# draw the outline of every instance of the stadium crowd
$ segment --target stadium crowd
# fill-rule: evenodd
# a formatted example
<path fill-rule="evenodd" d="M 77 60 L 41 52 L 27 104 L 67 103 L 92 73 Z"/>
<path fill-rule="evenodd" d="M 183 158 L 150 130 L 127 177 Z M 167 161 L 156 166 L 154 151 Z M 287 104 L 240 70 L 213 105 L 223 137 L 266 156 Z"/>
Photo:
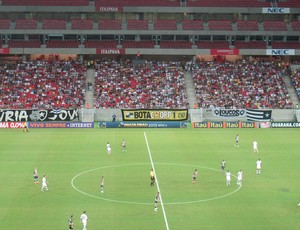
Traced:
<path fill-rule="evenodd" d="M 105 61 L 96 63 L 94 102 L 94 107 L 99 108 L 148 108 L 152 109 L 169 108 L 188 108 L 189 105 L 187 96 L 184 75 L 180 63 L 178 62 L 167 63 L 163 62 L 148 62 L 144 65 L 140 66 L 135 66 L 129 61 L 122 64 L 114 61 Z"/>
<path fill-rule="evenodd" d="M 284 74 L 285 69 L 272 62 L 260 61 L 249 62 L 242 60 L 235 63 L 223 62 L 224 63 L 212 62 L 204 62 L 198 63 L 197 67 L 193 71 L 193 75 L 195 90 L 199 105 L 197 106 L 204 108 L 218 107 L 229 108 L 245 108 L 260 109 L 267 108 L 280 109 L 293 108 L 292 103 L 285 84 L 282 78 L 282 74 Z"/>
<path fill-rule="evenodd" d="M 100 61 L 94 62 L 95 71 L 95 81 L 93 89 L 90 82 L 86 83 L 86 68 L 83 62 L 77 60 L 59 61 L 34 60 L 14 63 L 1 63 L 0 68 L 0 109 L 26 109 L 81 108 L 85 103 L 85 89 L 94 90 L 94 108 L 146 108 L 150 109 L 173 108 L 189 108 L 189 104 L 184 74 L 184 65 L 180 62 L 147 62 L 143 65 L 134 65 L 131 61 L 119 62 L 111 60 Z M 286 69 L 272 62 L 260 61 L 249 62 L 242 60 L 235 63 L 227 62 L 190 62 L 185 64 L 185 70 L 192 73 L 195 91 L 199 108 L 210 108 L 214 107 L 227 108 L 271 108 L 275 109 L 294 108 L 282 77 Z M 291 81 L 300 97 L 300 70 L 291 72 Z"/>
<path fill-rule="evenodd" d="M 32 109 L 73 108 L 77 108 L 84 104 L 84 90 L 85 88 L 86 70 L 84 66 L 81 62 L 72 60 L 68 61 L 51 61 L 36 60 L 32 61 L 26 61 L 15 63 L 6 63 L 0 65 L 0 77 L 1 81 L 0 90 L 0 109 Z"/>

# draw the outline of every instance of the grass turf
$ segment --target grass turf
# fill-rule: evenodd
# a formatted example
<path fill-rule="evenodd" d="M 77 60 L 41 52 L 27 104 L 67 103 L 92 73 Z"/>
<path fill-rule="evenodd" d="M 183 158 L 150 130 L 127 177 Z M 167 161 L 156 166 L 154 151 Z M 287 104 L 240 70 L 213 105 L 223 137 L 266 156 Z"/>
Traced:
<path fill-rule="evenodd" d="M 89 218 L 88 229 L 168 229 L 214 229 L 299 229 L 300 208 L 296 206 L 300 200 L 299 194 L 300 186 L 298 182 L 300 155 L 299 129 L 31 129 L 29 133 L 11 129 L 0 130 L 1 147 L 0 164 L 1 170 L 0 229 L 41 229 L 45 230 L 67 229 L 68 216 L 74 215 L 75 229 L 81 229 L 79 218 L 82 211 L 86 210 Z M 164 205 L 165 217 L 160 205 L 158 212 L 154 212 L 154 199 L 158 187 L 150 187 L 149 174 L 151 167 L 144 131 L 148 140 L 150 153 L 153 160 Z M 222 159 L 226 160 L 228 168 L 234 176 L 241 168 L 244 174 L 243 185 L 239 190 L 234 177 L 230 186 L 226 186 L 224 174 L 220 174 L 220 164 Z M 33 183 L 32 173 L 35 166 L 38 167 L 40 182 L 43 174 L 47 175 L 49 192 L 40 192 L 40 186 Z M 257 158 L 262 158 L 263 167 L 261 176 L 255 174 Z M 252 142 L 255 138 L 258 142 L 260 153 L 255 155 L 252 151 Z M 105 191 L 102 195 L 99 190 L 100 178 L 103 174 L 105 178 Z M 200 173 L 196 184 L 191 183 L 192 174 L 196 167 Z M 106 154 L 106 144 L 108 140 L 111 144 L 113 151 L 111 157 Z M 240 135 L 240 148 L 233 147 L 236 133 Z M 121 139 L 127 141 L 127 152 L 121 152 Z"/>

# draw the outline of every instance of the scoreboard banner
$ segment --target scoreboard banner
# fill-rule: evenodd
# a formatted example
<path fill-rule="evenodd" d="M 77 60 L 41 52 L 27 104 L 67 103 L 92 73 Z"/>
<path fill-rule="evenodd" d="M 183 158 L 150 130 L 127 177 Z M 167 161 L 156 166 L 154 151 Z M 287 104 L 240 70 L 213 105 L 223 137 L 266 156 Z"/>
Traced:
<path fill-rule="evenodd" d="M 188 109 L 156 109 L 158 110 L 152 109 L 132 109 L 130 110 L 122 109 L 122 113 L 123 121 L 184 121 L 188 119 Z"/>

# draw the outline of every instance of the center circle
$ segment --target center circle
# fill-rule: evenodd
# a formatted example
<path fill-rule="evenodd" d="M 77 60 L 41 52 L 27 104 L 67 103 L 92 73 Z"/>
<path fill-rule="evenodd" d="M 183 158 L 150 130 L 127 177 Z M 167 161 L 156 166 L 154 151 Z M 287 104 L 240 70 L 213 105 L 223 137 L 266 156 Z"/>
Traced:
<path fill-rule="evenodd" d="M 154 195 L 156 191 L 151 188 L 145 190 L 145 187 L 148 187 L 150 182 L 148 171 L 151 167 L 151 163 L 137 163 L 133 164 L 128 164 L 104 166 L 84 171 L 74 176 L 71 181 L 72 187 L 81 194 L 97 199 L 113 202 L 129 204 L 153 205 Z M 241 186 L 237 186 L 234 182 L 231 186 L 225 186 L 225 176 L 217 169 L 203 166 L 188 164 L 166 163 L 155 163 L 155 168 L 158 178 L 158 183 L 160 187 L 164 201 L 164 205 L 175 205 L 196 203 L 212 201 L 230 196 L 240 190 Z M 104 195 L 99 193 L 100 183 L 100 176 L 105 175 L 105 191 Z M 199 176 L 196 184 L 191 184 L 192 171 L 198 168 Z M 180 193 L 180 186 L 185 186 L 184 193 Z M 139 201 L 136 194 L 144 194 Z M 134 167 L 141 167 L 141 171 L 137 171 Z M 121 180 L 127 180 L 123 184 L 118 182 Z M 171 172 L 165 169 L 171 167 Z M 131 180 L 132 176 L 137 180 Z M 118 187 L 120 183 L 123 187 Z M 110 177 L 110 174 L 115 175 Z M 181 180 L 184 176 L 184 181 Z"/>

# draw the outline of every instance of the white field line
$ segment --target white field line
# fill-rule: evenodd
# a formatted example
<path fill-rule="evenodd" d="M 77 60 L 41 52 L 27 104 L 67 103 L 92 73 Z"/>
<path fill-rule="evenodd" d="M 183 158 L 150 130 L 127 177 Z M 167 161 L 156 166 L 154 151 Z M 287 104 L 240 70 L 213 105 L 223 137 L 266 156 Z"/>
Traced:
<path fill-rule="evenodd" d="M 158 192 L 159 192 L 160 196 L 160 198 L 161 206 L 164 218 L 166 227 L 167 230 L 169 230 L 169 226 L 166 214 L 164 207 L 164 205 L 161 192 L 159 187 L 158 180 L 154 165 L 151 153 L 148 142 L 147 137 L 145 132 L 144 131 L 144 136 L 147 147 L 148 153 L 151 163 L 153 171 L 155 176 L 155 180 Z"/>

